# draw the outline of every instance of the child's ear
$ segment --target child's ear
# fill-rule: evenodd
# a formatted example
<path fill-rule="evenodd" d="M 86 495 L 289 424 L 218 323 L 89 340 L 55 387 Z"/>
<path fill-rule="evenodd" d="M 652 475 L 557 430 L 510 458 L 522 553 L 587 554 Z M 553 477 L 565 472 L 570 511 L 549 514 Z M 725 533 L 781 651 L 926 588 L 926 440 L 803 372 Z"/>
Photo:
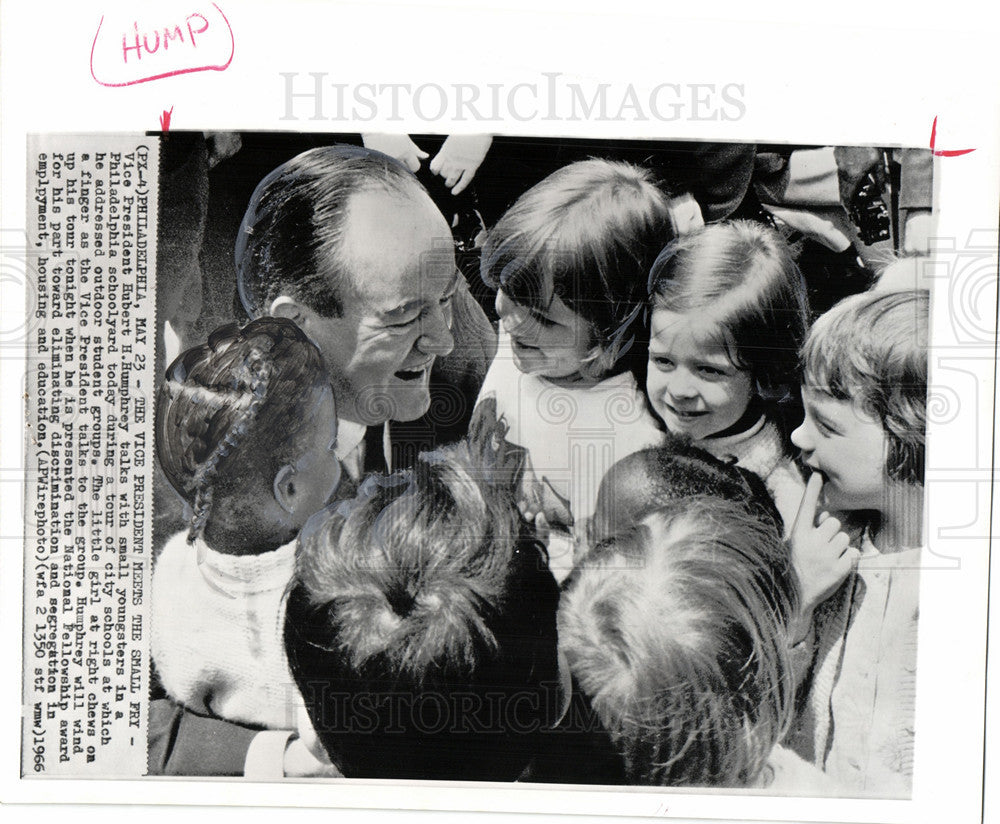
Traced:
<path fill-rule="evenodd" d="M 301 328 L 306 318 L 303 306 L 292 297 L 285 295 L 281 295 L 274 299 L 269 308 L 269 314 L 274 317 L 279 317 L 288 319 L 292 321 Z"/>
<path fill-rule="evenodd" d="M 286 464 L 279 469 L 275 476 L 273 483 L 273 491 L 274 499 L 283 510 L 290 515 L 294 514 L 298 499 L 298 491 L 296 485 L 296 470 L 292 465 Z"/>

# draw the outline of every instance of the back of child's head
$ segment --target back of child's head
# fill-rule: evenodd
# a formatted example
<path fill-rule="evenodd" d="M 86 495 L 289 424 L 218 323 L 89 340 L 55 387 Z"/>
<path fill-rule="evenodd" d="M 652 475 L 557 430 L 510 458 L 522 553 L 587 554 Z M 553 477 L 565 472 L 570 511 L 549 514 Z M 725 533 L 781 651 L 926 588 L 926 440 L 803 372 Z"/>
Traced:
<path fill-rule="evenodd" d="M 726 463 L 679 437 L 667 435 L 667 444 L 637 451 L 616 462 L 602 479 L 589 536 L 592 545 L 630 528 L 649 514 L 671 501 L 701 496 L 713 496 L 740 503 L 782 533 L 783 521 L 763 481 L 750 471 L 733 464 Z"/>
<path fill-rule="evenodd" d="M 192 509 L 189 541 L 193 541 L 203 533 L 214 509 L 243 510 L 248 528 L 253 525 L 255 496 L 268 495 L 279 467 L 297 458 L 297 437 L 307 422 L 307 411 L 330 382 L 320 353 L 296 325 L 287 319 L 264 317 L 241 328 L 234 323 L 214 330 L 205 344 L 186 350 L 170 366 L 158 396 L 156 418 L 156 444 L 158 459 L 169 482 Z"/>
<path fill-rule="evenodd" d="M 715 329 L 720 344 L 736 367 L 750 370 L 762 390 L 781 396 L 782 389 L 794 387 L 798 374 L 798 353 L 808 328 L 808 310 L 805 283 L 787 244 L 776 231 L 754 221 L 738 220 L 709 225 L 668 245 L 658 256 L 650 272 L 649 285 L 653 310 L 662 309 L 679 314 L 697 314 L 706 331 Z"/>
<path fill-rule="evenodd" d="M 593 334 L 591 358 L 584 367 L 596 376 L 613 368 L 633 347 L 645 299 L 645 277 L 660 248 L 677 234 L 667 198 L 647 169 L 621 162 L 593 159 L 570 164 L 551 174 L 519 198 L 489 233 L 481 258 L 481 273 L 486 284 L 505 293 L 514 303 L 544 311 L 556 296 L 591 325 Z"/>
<path fill-rule="evenodd" d="M 540 729 L 555 723 L 559 705 L 556 624 L 558 592 L 542 547 L 516 509 L 513 475 L 479 454 L 477 446 L 465 442 L 423 455 L 410 472 L 368 477 L 356 498 L 317 514 L 302 531 L 295 583 L 288 599 L 285 640 L 290 666 L 321 744 L 345 775 L 358 777 L 492 780 L 514 780 L 530 761 Z"/>
<path fill-rule="evenodd" d="M 787 553 L 777 530 L 739 504 L 712 496 L 673 501 L 647 516 L 637 527 L 600 545 L 574 576 L 561 602 L 559 617 L 560 646 L 580 689 L 614 742 L 630 783 L 670 786 L 747 786 L 758 780 L 770 753 L 787 729 L 793 706 L 793 685 L 787 650 L 787 627 L 797 603 L 797 593 Z"/>
<path fill-rule="evenodd" d="M 865 412 L 881 421 L 888 440 L 886 471 L 888 479 L 922 485 L 924 476 L 927 389 L 927 352 L 930 295 L 926 289 L 856 294 L 840 302 L 816 321 L 802 350 L 803 387 L 858 404 Z"/>

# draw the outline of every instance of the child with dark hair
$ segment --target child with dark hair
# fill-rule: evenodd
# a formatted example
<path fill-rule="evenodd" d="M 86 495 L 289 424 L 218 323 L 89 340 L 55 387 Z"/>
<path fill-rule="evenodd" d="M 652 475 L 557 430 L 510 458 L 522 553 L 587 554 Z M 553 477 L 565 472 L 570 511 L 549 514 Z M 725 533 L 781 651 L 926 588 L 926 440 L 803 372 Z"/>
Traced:
<path fill-rule="evenodd" d="M 809 483 L 822 488 L 822 507 L 855 518 L 864 529 L 857 569 L 845 568 L 846 583 L 816 609 L 813 623 L 814 661 L 793 743 L 796 749 L 850 789 L 865 795 L 908 797 L 911 790 L 919 577 L 922 547 L 929 295 L 925 290 L 862 294 L 845 299 L 817 320 L 803 349 L 805 422 L 791 434 L 814 478 Z"/>
<path fill-rule="evenodd" d="M 559 516 L 565 527 L 592 515 L 599 479 L 615 460 L 660 440 L 658 427 L 646 407 L 639 385 L 646 356 L 642 333 L 646 275 L 659 249 L 678 233 L 669 201 L 647 170 L 621 162 L 589 160 L 573 163 L 553 173 L 522 195 L 489 233 L 482 255 L 481 275 L 497 292 L 496 304 L 501 330 L 499 349 L 479 397 L 496 396 L 501 414 L 510 422 L 510 440 L 524 447 L 540 480 L 562 504 Z M 546 513 L 551 522 L 556 511 L 551 506 Z"/>
<path fill-rule="evenodd" d="M 589 542 L 592 546 L 632 527 L 650 513 L 670 501 L 706 495 L 724 498 L 743 505 L 782 532 L 783 522 L 765 486 L 758 476 L 736 465 L 724 463 L 710 454 L 678 438 L 668 437 L 668 444 L 638 451 L 617 462 L 601 481 L 595 515 L 590 525 Z"/>
<path fill-rule="evenodd" d="M 555 619 L 559 594 L 542 546 L 518 511 L 515 492 L 521 470 L 500 429 L 475 427 L 479 443 L 465 442 L 423 455 L 412 470 L 390 476 L 372 475 L 362 484 L 357 498 L 317 514 L 302 532 L 294 585 L 288 599 L 284 636 L 289 662 L 319 740 L 334 765 L 347 777 L 491 780 L 516 780 L 532 759 L 541 731 L 555 722 L 561 709 Z"/>
<path fill-rule="evenodd" d="M 294 730 L 300 702 L 289 674 L 281 640 L 281 600 L 294 569 L 295 539 L 308 517 L 326 504 L 340 481 L 340 466 L 334 454 L 337 428 L 332 389 L 318 350 L 291 321 L 266 317 L 241 328 L 231 324 L 215 331 L 205 344 L 185 351 L 170 367 L 156 403 L 157 456 L 168 480 L 191 510 L 190 529 L 169 540 L 156 561 L 153 577 L 152 655 L 163 687 L 172 699 L 198 713 L 267 728 Z"/>
<path fill-rule="evenodd" d="M 652 308 L 646 391 L 653 409 L 669 432 L 688 437 L 698 446 L 725 460 L 732 460 L 763 478 L 788 529 L 792 526 L 805 486 L 781 425 L 778 402 L 791 393 L 798 382 L 798 352 L 809 326 L 805 286 L 789 249 L 777 232 L 747 220 L 713 224 L 664 248 L 649 273 Z"/>
<path fill-rule="evenodd" d="M 703 495 L 672 500 L 645 515 L 636 525 L 598 544 L 569 580 L 559 611 L 559 642 L 579 691 L 608 733 L 627 783 L 675 786 L 766 788 L 771 792 L 828 793 L 830 784 L 818 771 L 778 745 L 788 726 L 793 710 L 794 686 L 788 655 L 787 629 L 794 616 L 797 593 L 788 555 L 773 518 L 721 497 Z"/>

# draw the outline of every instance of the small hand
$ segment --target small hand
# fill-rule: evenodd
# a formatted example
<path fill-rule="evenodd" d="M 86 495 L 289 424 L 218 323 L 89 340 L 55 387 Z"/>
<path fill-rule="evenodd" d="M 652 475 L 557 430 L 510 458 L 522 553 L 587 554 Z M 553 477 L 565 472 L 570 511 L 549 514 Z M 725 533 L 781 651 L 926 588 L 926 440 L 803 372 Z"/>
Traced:
<path fill-rule="evenodd" d="M 764 204 L 765 209 L 792 229 L 838 253 L 845 251 L 852 246 L 847 233 L 846 223 L 848 219 L 845 211 L 841 220 L 834 219 L 840 217 L 837 213 L 828 212 L 822 214 L 804 209 L 790 208 Z"/>
<path fill-rule="evenodd" d="M 670 205 L 674 220 L 676 224 L 677 234 L 680 236 L 693 233 L 703 228 L 705 223 L 700 206 L 690 192 L 671 198 Z"/>
<path fill-rule="evenodd" d="M 323 746 L 315 732 L 305 708 L 300 706 L 297 712 L 297 733 L 290 737 L 285 750 L 283 764 L 285 777 L 338 777 L 340 773 L 330 760 Z"/>
<path fill-rule="evenodd" d="M 405 165 L 412 173 L 419 172 L 421 161 L 430 156 L 414 143 L 408 135 L 402 134 L 391 135 L 387 134 L 365 133 L 362 138 L 365 147 L 379 151 L 394 158 Z"/>
<path fill-rule="evenodd" d="M 525 455 L 520 484 L 517 494 L 519 510 L 526 521 L 535 525 L 536 533 L 543 543 L 547 543 L 552 530 L 569 532 L 573 529 L 573 517 L 569 508 L 569 502 L 557 494 L 546 477 L 539 479 L 534 470 L 529 455 Z"/>
<path fill-rule="evenodd" d="M 283 773 L 285 777 L 339 777 L 339 771 L 325 757 L 319 758 L 302 738 L 295 736 L 290 739 L 285 750 L 283 762 Z"/>
<path fill-rule="evenodd" d="M 552 533 L 552 529 L 544 513 L 540 511 L 525 519 L 534 524 L 535 530 L 535 535 L 540 542 L 547 547 Z"/>
<path fill-rule="evenodd" d="M 242 147 L 241 135 L 237 132 L 206 132 L 205 137 L 209 153 L 209 169 L 213 168 L 219 163 L 236 154 Z"/>
<path fill-rule="evenodd" d="M 903 229 L 903 253 L 917 255 L 928 255 L 930 250 L 930 240 L 932 228 L 932 214 L 930 210 L 919 209 L 909 211 Z"/>
<path fill-rule="evenodd" d="M 789 539 L 793 568 L 799 580 L 801 591 L 801 604 L 800 613 L 804 616 L 811 615 L 813 609 L 825 600 L 835 591 L 848 575 L 860 556 L 860 551 L 850 546 L 850 540 L 847 534 L 841 530 L 841 522 L 824 511 L 817 513 L 823 484 L 822 474 L 815 472 L 810 477 L 802 497 Z"/>
<path fill-rule="evenodd" d="M 492 143 L 492 135 L 450 135 L 444 142 L 441 148 L 429 165 L 430 171 L 444 178 L 446 187 L 452 190 L 452 195 L 458 195 L 471 183 L 479 167 L 483 161 Z"/>

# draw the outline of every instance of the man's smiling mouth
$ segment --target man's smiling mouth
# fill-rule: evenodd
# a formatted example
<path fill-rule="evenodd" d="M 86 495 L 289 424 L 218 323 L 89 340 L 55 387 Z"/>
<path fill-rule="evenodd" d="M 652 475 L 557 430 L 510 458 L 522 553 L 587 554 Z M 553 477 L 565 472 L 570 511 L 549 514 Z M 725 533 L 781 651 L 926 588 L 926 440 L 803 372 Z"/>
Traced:
<path fill-rule="evenodd" d="M 404 381 L 414 381 L 423 377 L 430 368 L 431 364 L 428 363 L 417 369 L 402 369 L 393 374 L 398 379 Z"/>

